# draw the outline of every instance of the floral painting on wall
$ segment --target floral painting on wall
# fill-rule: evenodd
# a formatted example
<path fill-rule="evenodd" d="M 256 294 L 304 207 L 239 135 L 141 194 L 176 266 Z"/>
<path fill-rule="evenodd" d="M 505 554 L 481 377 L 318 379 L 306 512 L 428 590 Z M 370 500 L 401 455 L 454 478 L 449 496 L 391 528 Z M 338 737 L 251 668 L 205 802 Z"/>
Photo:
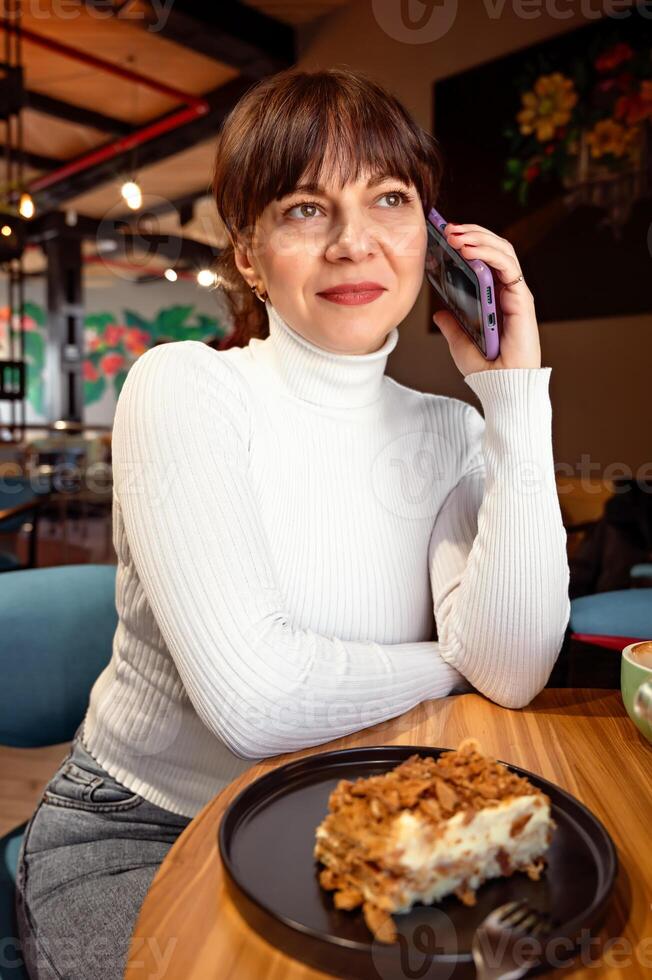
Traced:
<path fill-rule="evenodd" d="M 84 323 L 85 351 L 83 365 L 84 389 L 84 404 L 86 408 L 98 402 L 108 391 L 117 399 L 130 367 L 139 356 L 155 344 L 165 341 L 190 340 L 206 341 L 212 338 L 225 336 L 228 331 L 216 318 L 197 311 L 193 305 L 175 305 L 161 309 L 150 319 L 133 310 L 124 310 L 120 316 L 108 311 L 86 315 Z M 24 331 L 25 356 L 27 363 L 27 403 L 33 415 L 43 418 L 45 414 L 45 338 L 47 312 L 39 303 L 25 302 L 23 325 Z M 0 357 L 9 357 L 8 319 L 8 308 L 4 307 L 0 309 Z"/>
<path fill-rule="evenodd" d="M 650 312 L 652 300 L 647 284 L 652 257 L 652 20 L 633 8 L 620 17 L 607 16 L 538 45 L 437 82 L 435 89 L 433 130 L 443 153 L 445 170 L 438 210 L 450 221 L 481 224 L 512 242 L 535 300 L 539 319 L 546 321 Z"/>
<path fill-rule="evenodd" d="M 88 315 L 85 319 L 86 354 L 83 365 L 84 381 L 84 404 L 89 405 L 101 398 L 107 386 L 113 386 L 117 399 L 131 364 L 144 352 L 158 342 L 188 340 L 206 341 L 212 337 L 225 335 L 226 331 L 215 318 L 195 311 L 193 306 L 174 306 L 160 309 L 153 319 L 147 319 L 134 311 L 126 309 L 120 319 L 110 312 L 105 312 Z"/>

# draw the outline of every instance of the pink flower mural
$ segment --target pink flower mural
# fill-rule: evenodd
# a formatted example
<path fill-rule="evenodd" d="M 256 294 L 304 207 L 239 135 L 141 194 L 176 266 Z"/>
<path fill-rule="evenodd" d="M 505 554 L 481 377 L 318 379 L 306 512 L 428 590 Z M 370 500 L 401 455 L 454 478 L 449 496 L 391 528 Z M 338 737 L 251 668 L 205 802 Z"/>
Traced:
<path fill-rule="evenodd" d="M 108 385 L 113 386 L 116 399 L 121 389 L 131 364 L 160 339 L 175 341 L 192 339 L 203 341 L 215 336 L 225 336 L 228 331 L 217 319 L 195 311 L 194 306 L 174 306 L 160 309 L 151 320 L 132 310 L 124 310 L 121 317 L 117 318 L 109 312 L 89 315 L 85 319 L 86 355 L 84 363 L 85 379 L 84 390 L 85 404 L 89 405 L 102 397 Z"/>
<path fill-rule="evenodd" d="M 85 354 L 82 366 L 84 385 L 84 404 L 89 405 L 100 400 L 109 386 L 113 388 L 115 399 L 118 396 L 129 369 L 135 360 L 161 339 L 173 341 L 192 340 L 204 341 L 216 336 L 225 337 L 229 331 L 218 319 L 196 311 L 194 306 L 173 306 L 160 309 L 151 320 L 133 310 L 124 310 L 120 318 L 109 311 L 86 316 L 84 324 Z M 39 304 L 27 302 L 23 319 L 27 373 L 27 400 L 37 414 L 43 415 L 46 313 Z M 0 306 L 0 355 L 9 356 L 9 309 Z"/>

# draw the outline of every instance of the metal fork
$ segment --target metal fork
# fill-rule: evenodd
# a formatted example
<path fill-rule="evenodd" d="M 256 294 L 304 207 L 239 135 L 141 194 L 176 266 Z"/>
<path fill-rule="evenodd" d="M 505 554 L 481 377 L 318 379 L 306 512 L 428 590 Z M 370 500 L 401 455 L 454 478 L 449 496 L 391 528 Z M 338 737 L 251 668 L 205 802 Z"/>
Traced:
<path fill-rule="evenodd" d="M 478 980 L 516 980 L 524 975 L 538 960 L 543 951 L 542 937 L 550 930 L 550 921 L 547 915 L 533 909 L 524 901 L 512 901 L 496 908 L 485 918 L 475 932 L 472 944 L 472 953 Z M 527 938 L 540 940 L 536 944 L 518 942 Z"/>

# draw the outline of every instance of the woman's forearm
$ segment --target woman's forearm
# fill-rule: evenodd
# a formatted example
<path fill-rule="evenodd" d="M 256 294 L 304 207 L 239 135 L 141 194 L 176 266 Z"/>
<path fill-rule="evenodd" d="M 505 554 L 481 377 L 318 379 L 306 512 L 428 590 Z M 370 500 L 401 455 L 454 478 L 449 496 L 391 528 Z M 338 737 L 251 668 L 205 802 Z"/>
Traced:
<path fill-rule="evenodd" d="M 548 392 L 550 368 L 493 370 L 471 374 L 465 379 L 483 403 L 485 421 L 469 406 L 470 439 L 483 447 L 445 502 L 434 527 L 429 550 L 429 567 L 442 658 L 457 668 L 478 690 L 504 706 L 516 708 L 526 705 L 545 685 L 559 652 L 570 612 L 566 539 L 555 484 L 551 437 L 551 410 Z"/>

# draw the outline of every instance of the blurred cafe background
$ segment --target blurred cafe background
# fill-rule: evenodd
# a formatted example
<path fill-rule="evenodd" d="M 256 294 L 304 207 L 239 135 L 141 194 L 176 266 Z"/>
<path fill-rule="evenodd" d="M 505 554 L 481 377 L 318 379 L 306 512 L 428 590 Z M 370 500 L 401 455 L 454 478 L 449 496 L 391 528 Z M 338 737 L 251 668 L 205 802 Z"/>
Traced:
<path fill-rule="evenodd" d="M 536 299 L 545 365 L 550 365 L 555 462 L 560 504 L 567 532 L 574 615 L 551 684 L 618 687 L 620 650 L 628 641 L 652 638 L 652 386 L 652 12 L 644 5 L 557 4 L 491 4 L 478 0 L 436 5 L 438 15 L 419 19 L 416 6 L 373 0 L 249 0 L 149 2 L 2 2 L 0 92 L 0 642 L 6 650 L 29 634 L 34 645 L 94 634 L 99 650 L 78 695 L 81 713 L 93 680 L 110 656 L 115 619 L 112 526 L 111 432 L 117 397 L 133 363 L 154 345 L 191 339 L 222 349 L 238 342 L 238 331 L 214 268 L 225 239 L 209 191 L 215 137 L 226 114 L 255 81 L 295 64 L 309 69 L 345 65 L 364 70 L 396 93 L 422 126 L 439 137 L 446 164 L 439 210 L 450 220 L 484 224 L 513 243 Z M 400 342 L 388 361 L 387 374 L 410 387 L 474 401 L 432 322 L 433 292 L 425 281 L 417 303 L 400 327 Z M 60 745 L 25 760 L 6 748 L 0 773 L 0 834 L 30 814 L 39 788 L 60 760 Z M 19 589 L 20 575 L 48 569 L 49 576 Z"/>

